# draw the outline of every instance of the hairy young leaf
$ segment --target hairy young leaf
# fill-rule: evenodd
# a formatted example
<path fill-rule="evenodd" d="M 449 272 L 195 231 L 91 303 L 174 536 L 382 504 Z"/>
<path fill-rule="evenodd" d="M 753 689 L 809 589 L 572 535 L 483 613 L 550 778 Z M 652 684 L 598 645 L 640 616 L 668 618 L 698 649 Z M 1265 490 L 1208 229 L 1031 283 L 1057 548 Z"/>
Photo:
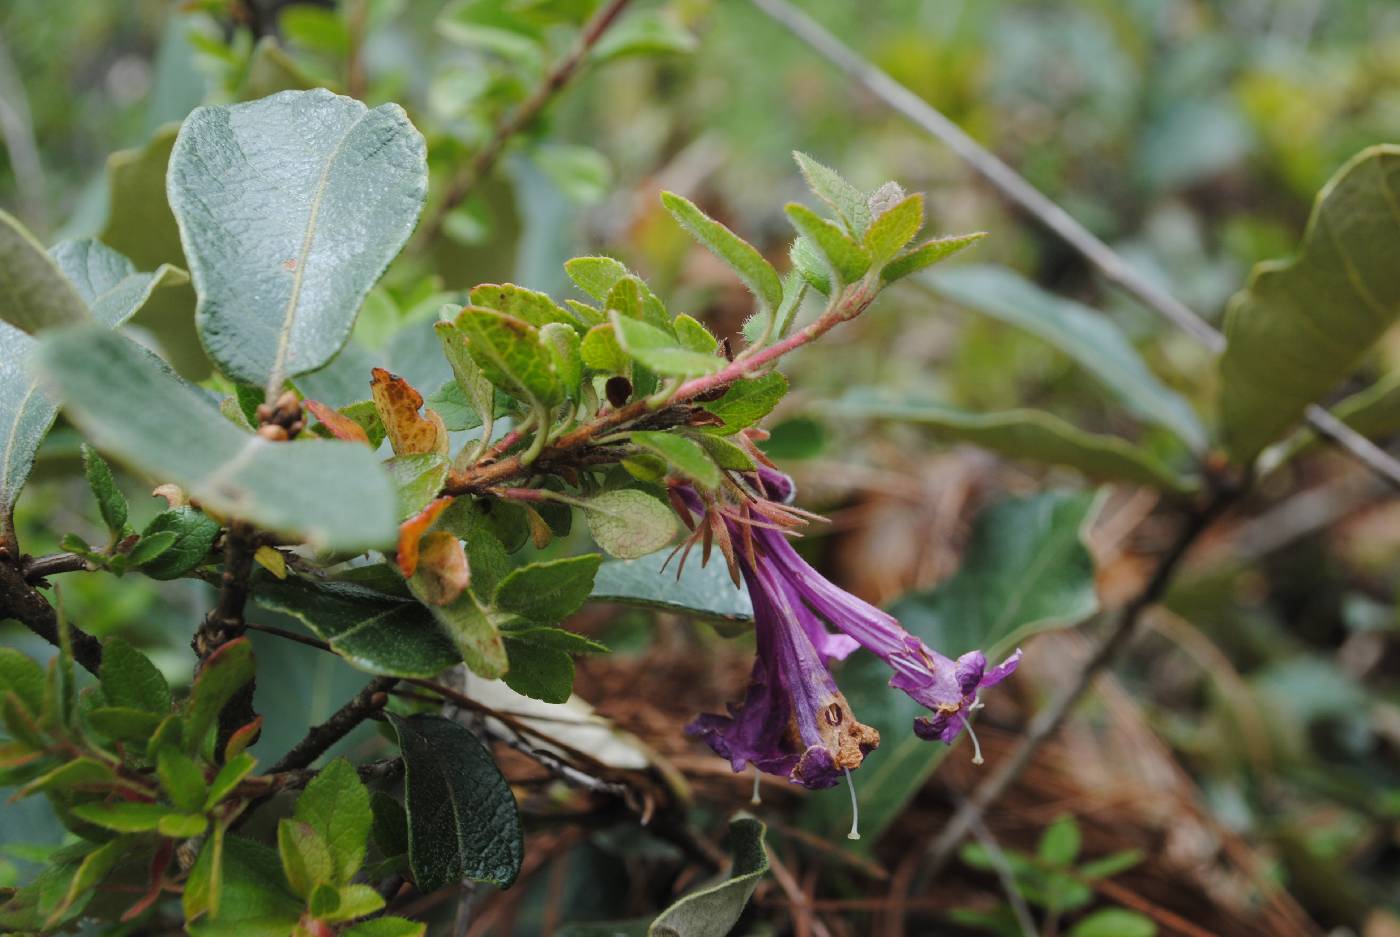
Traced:
<path fill-rule="evenodd" d="M 672 323 L 677 338 L 681 346 L 691 351 L 703 354 L 714 355 L 719 347 L 719 343 L 712 333 L 702 324 L 691 316 L 684 314 L 679 314 Z"/>
<path fill-rule="evenodd" d="M 612 309 L 610 316 L 614 333 L 622 349 L 635 360 L 657 374 L 682 377 L 695 377 L 717 372 L 725 367 L 727 361 L 714 355 L 688 350 L 672 335 L 645 322 L 630 318 Z"/>
<path fill-rule="evenodd" d="M 605 302 L 609 294 L 618 281 L 629 275 L 626 266 L 613 258 L 604 256 L 576 257 L 564 263 L 564 268 L 569 277 L 580 290 L 599 302 Z"/>
<path fill-rule="evenodd" d="M 129 340 L 100 328 L 66 329 L 44 340 L 37 358 L 50 386 L 64 397 L 68 414 L 99 448 L 152 475 L 174 482 L 209 509 L 250 521 L 262 528 L 327 548 L 353 550 L 383 547 L 395 542 L 394 492 L 373 454 L 363 446 L 322 439 L 276 444 L 232 426 L 201 391 L 181 381 L 157 359 Z"/>
<path fill-rule="evenodd" d="M 857 189 L 833 170 L 817 162 L 801 152 L 794 151 L 793 156 L 810 190 L 829 205 L 841 219 L 849 233 L 857 237 L 863 237 L 872 220 L 866 194 Z"/>
<path fill-rule="evenodd" d="M 1365 149 L 1341 168 L 1318 194 L 1297 259 L 1256 266 L 1246 289 L 1231 299 L 1225 322 L 1227 347 L 1219 362 L 1221 427 L 1228 450 L 1237 462 L 1247 463 L 1299 419 L 1306 407 L 1340 382 L 1400 315 L 1400 264 L 1396 264 L 1394 247 L 1400 236 L 1400 146 L 1390 145 Z"/>
<path fill-rule="evenodd" d="M 923 195 L 916 193 L 905 198 L 879 214 L 874 220 L 864 236 L 864 246 L 871 256 L 874 264 L 881 267 L 897 255 L 918 233 L 923 224 L 924 216 Z"/>
<path fill-rule="evenodd" d="M 582 361 L 588 368 L 605 374 L 624 375 L 629 372 L 631 360 L 618 342 L 614 328 L 611 324 L 600 324 L 590 329 L 583 338 L 580 350 Z"/>
<path fill-rule="evenodd" d="M 116 483 L 109 466 L 92 448 L 84 444 L 81 449 L 86 479 L 98 505 L 100 513 L 114 543 L 127 532 L 128 503 Z"/>
<path fill-rule="evenodd" d="M 523 841 L 519 816 L 512 792 L 491 756 L 471 732 L 455 722 L 433 715 L 402 716 L 385 712 L 397 735 L 405 766 L 405 803 L 409 824 L 409 856 L 415 884 L 425 894 L 465 879 L 490 882 L 505 888 L 515 881 L 523 858 Z"/>
<path fill-rule="evenodd" d="M 795 229 L 814 246 L 840 284 L 853 283 L 860 279 L 870 267 L 872 260 L 871 251 L 847 234 L 837 225 L 827 220 L 800 203 L 789 203 L 784 209 Z"/>
<path fill-rule="evenodd" d="M 482 284 L 473 288 L 469 294 L 470 305 L 491 309 L 513 316 L 541 329 L 551 323 L 561 323 L 574 327 L 574 318 L 545 294 L 512 284 Z"/>
<path fill-rule="evenodd" d="M 719 485 L 721 476 L 719 468 L 700 444 L 693 440 L 672 432 L 640 431 L 629 434 L 631 441 L 661 457 L 667 464 L 705 488 L 712 489 Z"/>
<path fill-rule="evenodd" d="M 662 203 L 681 226 L 689 232 L 704 246 L 730 266 L 770 314 L 780 306 L 782 301 L 782 285 L 777 273 L 758 251 L 723 225 L 709 217 L 687 199 L 670 192 L 662 192 Z"/>
<path fill-rule="evenodd" d="M 730 435 L 759 422 L 773 409 L 786 393 L 788 386 L 786 378 L 779 371 L 771 371 L 759 378 L 747 378 L 737 381 L 717 400 L 703 403 L 702 407 L 722 421 L 722 425 L 709 431 L 722 435 Z"/>
<path fill-rule="evenodd" d="M 31 716 L 37 717 L 43 706 L 44 673 L 40 665 L 17 650 L 7 647 L 0 647 L 0 687 L 4 688 L 3 692 L 13 693 L 28 711 Z"/>
<path fill-rule="evenodd" d="M 891 283 L 911 274 L 921 271 L 958 253 L 987 236 L 985 232 L 978 232 L 973 234 L 949 236 L 928 241 L 907 253 L 888 262 L 881 270 L 881 277 L 886 284 Z"/>
<path fill-rule="evenodd" d="M 559 323 L 548 323 L 540 329 L 540 339 L 551 358 L 555 374 L 559 378 L 566 396 L 571 399 L 577 399 L 583 378 L 583 361 L 581 355 L 581 341 L 577 330 L 572 326 Z"/>
<path fill-rule="evenodd" d="M 468 306 L 456 319 L 456 327 L 467 336 L 469 353 L 491 382 L 518 399 L 550 407 L 563 399 L 563 388 L 554 372 L 549 353 L 541 343 L 538 329 L 523 320 L 485 308 Z"/>
<path fill-rule="evenodd" d="M 196 755 L 201 754 L 207 737 L 224 705 L 243 687 L 255 678 L 255 668 L 252 645 L 244 636 L 224 644 L 205 659 L 196 677 L 190 694 L 184 738 L 186 750 Z"/>
<path fill-rule="evenodd" d="M 199 107 L 186 118 L 169 159 L 168 194 L 198 295 L 197 325 L 208 353 L 230 378 L 279 388 L 286 377 L 317 369 L 332 358 L 349 335 L 356 312 L 371 287 L 408 238 L 422 208 L 427 188 L 426 145 L 399 106 L 387 103 L 371 110 L 359 101 L 320 90 L 283 92 L 252 103 Z"/>

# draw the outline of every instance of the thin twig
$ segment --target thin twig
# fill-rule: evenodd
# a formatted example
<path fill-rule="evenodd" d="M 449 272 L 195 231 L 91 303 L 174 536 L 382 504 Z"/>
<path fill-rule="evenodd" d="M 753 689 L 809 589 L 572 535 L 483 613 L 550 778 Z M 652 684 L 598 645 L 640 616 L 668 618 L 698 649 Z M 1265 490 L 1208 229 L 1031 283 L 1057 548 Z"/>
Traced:
<path fill-rule="evenodd" d="M 237 787 L 238 796 L 260 800 L 285 791 L 302 789 L 320 773 L 319 769 L 300 769 L 289 771 L 250 776 Z M 397 776 L 403 769 L 403 759 L 398 757 L 368 763 L 356 767 L 357 774 L 362 781 L 386 780 Z"/>
<path fill-rule="evenodd" d="M 1060 237 L 1100 271 L 1104 277 L 1202 343 L 1215 354 L 1225 350 L 1226 337 L 1179 300 L 1141 273 L 1076 219 L 927 102 L 852 50 L 788 0 L 752 0 L 754 5 L 907 119 L 945 144 L 1004 195 Z M 1400 487 L 1400 462 L 1323 408 L 1313 404 L 1306 409 L 1306 420 L 1318 433 L 1396 487 Z"/>
<path fill-rule="evenodd" d="M 1096 643 L 1089 657 L 1059 695 L 1035 715 L 1018 745 L 977 788 L 957 810 L 930 847 L 915 892 L 919 891 L 942 869 L 954 850 L 989 807 L 1000 799 L 1023 772 L 1040 746 L 1057 732 L 1069 714 L 1100 672 L 1108 666 L 1133 634 L 1144 612 L 1161 598 L 1180 564 L 1199 537 L 1219 515 L 1229 507 L 1241 493 L 1235 489 L 1220 489 L 1202 509 L 1192 514 L 1158 562 L 1148 582 L 1122 609 Z"/>
<path fill-rule="evenodd" d="M 609 0 L 584 27 L 572 51 L 556 63 L 530 95 L 495 128 L 490 139 L 474 157 L 453 179 L 446 193 L 420 228 L 414 239 L 414 247 L 420 249 L 432 244 L 441 232 L 448 214 L 466 200 L 499 160 L 510 140 L 529 126 L 553 99 L 575 76 L 589 53 L 631 0 Z"/>
<path fill-rule="evenodd" d="M 258 541 L 257 534 L 251 526 L 237 521 L 230 523 L 223 538 L 223 567 L 219 595 L 215 606 L 206 616 L 191 641 L 191 646 L 198 658 L 197 675 L 207 661 L 220 647 L 242 636 L 246 628 L 244 614 Z M 253 723 L 257 716 L 254 706 L 256 678 L 250 680 L 232 695 L 219 714 L 216 752 L 222 752 L 229 738 L 240 729 Z"/>
<path fill-rule="evenodd" d="M 357 694 L 324 722 L 311 728 L 303 738 L 277 762 L 269 770 L 274 773 L 306 768 L 358 725 L 381 709 L 387 700 L 387 694 L 398 681 L 395 677 L 380 676 L 372 680 Z"/>
<path fill-rule="evenodd" d="M 56 610 L 18 568 L 0 559 L 0 620 L 12 618 L 24 624 L 29 630 L 54 646 L 60 645 Z M 94 675 L 98 675 L 102 659 L 102 646 L 99 639 L 69 624 L 68 631 L 74 660 Z"/>
<path fill-rule="evenodd" d="M 91 566 L 87 560 L 77 554 L 65 552 L 30 559 L 22 564 L 24 578 L 31 584 L 50 576 L 68 572 L 90 570 Z"/>

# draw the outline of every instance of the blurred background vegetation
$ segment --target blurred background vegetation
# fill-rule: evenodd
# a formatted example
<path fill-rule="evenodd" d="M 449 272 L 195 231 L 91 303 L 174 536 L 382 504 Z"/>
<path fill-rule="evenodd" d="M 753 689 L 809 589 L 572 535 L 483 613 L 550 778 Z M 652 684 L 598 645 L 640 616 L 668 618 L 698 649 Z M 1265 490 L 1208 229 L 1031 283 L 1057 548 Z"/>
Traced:
<path fill-rule="evenodd" d="M 1049 922 L 1093 908 L 1132 908 L 1140 920 L 1096 933 L 1174 933 L 1171 915 L 1215 934 L 1400 934 L 1400 631 L 1395 609 L 1400 506 L 1344 459 L 1321 452 L 1282 471 L 1205 540 L 1145 636 L 987 822 L 1012 860 L 1020 889 Z M 1254 263 L 1293 251 L 1318 188 L 1364 145 L 1400 139 L 1400 5 L 1390 0 L 803 0 L 802 8 L 967 130 L 1202 315 L 1215 323 Z M 1211 398 L 1210 354 L 1101 282 L 1074 252 L 1008 207 L 949 152 L 849 82 L 745 1 L 640 2 L 595 50 L 593 60 L 463 205 L 444 215 L 443 238 L 400 259 L 362 312 L 355 342 L 422 387 L 443 381 L 428 323 L 446 293 L 490 280 L 564 293 L 563 259 L 605 251 L 637 268 L 677 311 L 692 311 L 721 333 L 736 333 L 749 304 L 738 284 L 660 212 L 658 189 L 686 192 L 753 242 L 778 253 L 788 235 L 780 205 L 804 194 L 789 151 L 805 150 L 867 189 L 890 177 L 927 194 L 934 232 L 990 231 L 975 259 L 1009 265 L 1047 290 L 1102 309 L 1133 341 L 1164 382 L 1198 403 Z M 99 234 L 146 269 L 178 257 L 179 244 L 148 237 L 161 218 L 109 220 L 109 173 L 139 168 L 193 106 L 318 85 L 404 106 L 429 139 L 434 198 L 571 42 L 594 0 L 347 0 L 331 3 L 8 0 L 0 8 L 0 202 L 46 241 Z M 1126 435 L 1169 456 L 1175 443 L 1127 421 L 1071 356 L 1035 336 L 908 286 L 889 291 L 874 313 L 787 364 L 795 391 L 772 421 L 769 451 L 797 476 L 805 504 L 834 517 L 806 546 L 837 582 L 884 603 L 951 575 L 982 507 L 1013 493 L 1092 487 L 1071 471 L 1038 468 L 939 440 L 916 426 L 847 417 L 827 403 L 859 387 L 977 410 L 1040 406 L 1083 428 Z M 907 933 L 1018 932 L 984 847 L 970 848 L 941 881 L 911 895 L 902 859 L 928 840 L 978 776 L 959 749 L 884 836 L 853 854 L 795 794 L 778 792 L 764 809 L 788 881 L 765 883 L 746 921 L 751 932 Z M 747 799 L 747 782 L 678 733 L 688 715 L 736 697 L 748 667 L 744 651 L 692 623 L 593 610 L 581 623 L 619 651 L 581 664 L 577 692 L 683 769 L 714 825 Z M 483 918 L 482 933 L 548 932 L 562 922 L 626 916 L 655 906 L 673 856 L 625 823 L 600 832 L 551 826 L 534 832 L 528 875 Z M 187 680 L 189 636 L 207 602 L 202 586 L 93 575 L 63 578 L 63 608 L 88 631 L 130 637 Z M 257 751 L 280 752 L 361 686 L 362 678 L 330 656 L 282 643 L 260 652 L 259 707 L 300 715 L 286 726 L 270 719 Z M 1087 536 L 1104 605 L 1134 592 L 1166 536 L 1155 495 L 1118 485 L 1108 490 Z M 56 548 L 61 534 L 101 528 L 77 467 L 77 437 L 59 425 L 19 506 L 20 539 L 33 554 Z M 1068 631 L 1029 644 L 1025 674 L 983 720 L 991 763 L 1084 650 Z M 193 291 L 172 289 L 137 321 L 190 378 L 209 376 L 189 322 Z M 15 880 L 62 833 L 40 802 L 4 807 L 0 879 Z M 1067 823 L 1081 843 L 1067 861 L 1131 853 L 1106 888 L 1016 857 L 1064 853 Z M 1400 365 L 1400 342 L 1383 342 L 1364 376 L 1376 380 Z M 132 502 L 157 511 L 140 479 L 125 479 Z M 41 658 L 50 652 L 15 630 L 4 635 Z M 376 744 L 367 730 L 348 749 Z"/>

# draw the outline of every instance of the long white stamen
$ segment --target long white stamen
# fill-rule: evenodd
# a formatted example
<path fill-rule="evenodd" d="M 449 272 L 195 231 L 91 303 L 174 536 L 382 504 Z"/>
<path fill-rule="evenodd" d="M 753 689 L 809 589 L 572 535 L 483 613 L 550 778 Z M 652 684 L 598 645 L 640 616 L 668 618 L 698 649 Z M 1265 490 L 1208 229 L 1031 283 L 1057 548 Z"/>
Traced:
<path fill-rule="evenodd" d="M 750 804 L 758 807 L 762 802 L 760 794 L 760 788 L 761 774 L 755 766 L 754 773 L 752 794 Z"/>
<path fill-rule="evenodd" d="M 966 730 L 974 746 L 974 756 L 971 762 L 975 765 L 982 765 L 984 762 L 978 739 L 972 725 L 971 714 L 985 705 L 980 702 L 980 697 L 975 696 L 973 702 L 968 708 L 968 713 L 964 720 Z"/>
<path fill-rule="evenodd" d="M 977 736 L 970 722 L 965 721 L 966 730 L 974 746 L 974 755 L 972 761 L 973 765 L 982 765 L 984 761 Z"/>
<path fill-rule="evenodd" d="M 853 840 L 858 840 L 861 838 L 858 829 L 859 814 L 858 807 L 858 803 L 854 786 L 850 773 L 849 768 L 843 768 L 850 793 L 852 809 L 852 823 L 851 828 L 848 834 L 848 839 Z"/>

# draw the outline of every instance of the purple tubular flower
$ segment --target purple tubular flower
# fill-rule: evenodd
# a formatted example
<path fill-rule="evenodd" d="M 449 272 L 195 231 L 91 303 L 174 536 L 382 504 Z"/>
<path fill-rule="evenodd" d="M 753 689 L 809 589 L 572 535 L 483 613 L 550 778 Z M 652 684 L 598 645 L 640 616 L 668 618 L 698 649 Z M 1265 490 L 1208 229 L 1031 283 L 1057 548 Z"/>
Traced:
<path fill-rule="evenodd" d="M 923 641 L 904 630 L 893 617 L 835 586 L 807 564 L 780 532 L 767 529 L 754 530 L 755 548 L 768 557 L 797 592 L 803 602 L 829 624 L 882 659 L 895 672 L 889 683 L 935 713 L 933 717 L 917 717 L 913 729 L 921 738 L 951 743 L 961 731 L 982 687 L 993 686 L 1013 673 L 1022 655 L 1019 649 L 1000 665 L 987 672 L 986 657 L 979 651 L 970 652 L 954 661 L 930 649 Z"/>
<path fill-rule="evenodd" d="M 750 763 L 763 772 L 788 777 L 792 782 L 814 789 L 836 785 L 846 772 L 859 767 L 865 755 L 879 745 L 879 732 L 858 722 L 827 668 L 827 659 L 847 654 L 855 645 L 846 646 L 839 636 L 830 634 L 761 554 L 754 563 L 742 555 L 738 561 L 754 605 L 757 652 L 750 685 L 742 704 L 730 706 L 729 716 L 703 714 L 687 725 L 686 733 L 704 738 L 716 753 L 729 759 L 736 773 Z"/>

